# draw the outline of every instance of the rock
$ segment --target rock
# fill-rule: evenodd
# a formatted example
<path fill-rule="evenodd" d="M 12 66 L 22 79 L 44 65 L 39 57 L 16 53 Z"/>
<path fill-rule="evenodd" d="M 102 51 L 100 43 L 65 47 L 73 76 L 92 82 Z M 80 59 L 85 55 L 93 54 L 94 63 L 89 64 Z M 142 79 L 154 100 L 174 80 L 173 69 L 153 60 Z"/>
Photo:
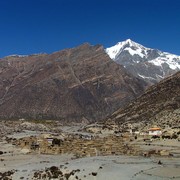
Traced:
<path fill-rule="evenodd" d="M 97 172 L 92 172 L 93 177 L 94 176 L 97 176 Z"/>
<path fill-rule="evenodd" d="M 159 159 L 158 164 L 161 165 L 162 165 L 162 163 Z"/>

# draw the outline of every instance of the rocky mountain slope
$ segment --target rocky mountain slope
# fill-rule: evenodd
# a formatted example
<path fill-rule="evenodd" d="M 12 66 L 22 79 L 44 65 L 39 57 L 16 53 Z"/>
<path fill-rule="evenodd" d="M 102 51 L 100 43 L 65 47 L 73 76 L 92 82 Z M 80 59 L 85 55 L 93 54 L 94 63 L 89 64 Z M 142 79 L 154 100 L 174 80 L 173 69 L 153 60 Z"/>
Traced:
<path fill-rule="evenodd" d="M 132 74 L 144 80 L 150 84 L 153 84 L 174 73 L 180 70 L 180 56 L 175 55 L 168 53 L 160 51 L 156 49 L 147 48 L 129 39 L 128 40 L 121 42 L 117 43 L 116 45 L 106 49 L 107 54 L 116 62 L 122 65 Z"/>
<path fill-rule="evenodd" d="M 145 82 L 128 74 L 124 68 L 111 60 L 105 52 L 103 47 L 99 45 L 93 46 L 88 44 L 84 44 L 76 48 L 68 49 L 50 54 L 43 54 L 27 56 L 11 56 L 0 59 L 0 119 L 17 119 L 21 118 L 30 119 L 55 119 L 65 121 L 74 121 L 78 122 L 85 121 L 93 121 L 101 119 L 105 117 L 142 93 L 146 84 Z"/>
<path fill-rule="evenodd" d="M 114 121 L 119 124 L 126 122 L 126 123 L 139 122 L 146 124 L 148 123 L 153 124 L 153 123 L 158 124 L 162 127 L 163 123 L 164 125 L 175 126 L 179 126 L 180 122 L 180 70 L 179 72 L 163 80 L 157 84 L 152 86 L 141 96 L 135 101 L 129 104 L 126 108 L 122 109 L 120 109 L 114 113 L 113 114 L 108 120 L 109 122 Z"/>

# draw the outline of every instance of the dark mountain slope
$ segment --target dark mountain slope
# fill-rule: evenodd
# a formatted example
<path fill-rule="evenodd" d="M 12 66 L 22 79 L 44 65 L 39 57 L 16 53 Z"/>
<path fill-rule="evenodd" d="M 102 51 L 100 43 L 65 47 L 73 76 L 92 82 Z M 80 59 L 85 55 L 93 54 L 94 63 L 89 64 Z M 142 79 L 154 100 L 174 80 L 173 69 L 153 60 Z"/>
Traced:
<path fill-rule="evenodd" d="M 124 106 L 128 102 L 136 97 L 143 92 L 146 85 L 143 81 L 138 79 L 127 73 L 125 69 L 121 66 L 112 61 L 104 51 L 103 47 L 99 45 L 95 46 L 92 46 L 88 44 L 84 44 L 76 48 L 68 49 L 50 54 L 44 54 L 21 57 L 17 56 L 10 56 L 0 60 L 0 119 L 16 119 L 20 118 L 31 119 L 54 119 L 66 121 L 74 121 L 79 122 L 83 120 L 93 121 L 105 118 L 108 115 L 120 107 Z"/>
<path fill-rule="evenodd" d="M 180 120 L 180 72 L 177 73 L 163 80 L 159 83 L 158 84 L 151 87 L 141 96 L 135 101 L 127 106 L 126 108 L 122 109 L 120 109 L 114 113 L 113 114 L 109 119 L 109 121 L 114 121 L 119 124 L 126 122 L 135 122 L 154 123 L 161 124 L 161 126 L 164 124 L 168 124 L 171 126 L 179 126 Z"/>

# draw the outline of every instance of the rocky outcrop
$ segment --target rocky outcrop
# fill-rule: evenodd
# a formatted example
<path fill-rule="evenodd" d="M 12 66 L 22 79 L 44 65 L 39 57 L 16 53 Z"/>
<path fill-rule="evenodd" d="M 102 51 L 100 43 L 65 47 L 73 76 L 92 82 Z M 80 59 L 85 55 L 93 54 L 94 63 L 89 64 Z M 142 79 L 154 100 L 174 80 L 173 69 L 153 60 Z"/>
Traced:
<path fill-rule="evenodd" d="M 128 74 L 124 68 L 111 60 L 105 52 L 103 47 L 99 45 L 93 46 L 88 44 L 84 44 L 76 48 L 67 49 L 50 54 L 43 54 L 19 57 L 20 56 L 12 56 L 6 57 L 0 60 L 0 119 L 18 119 L 22 118 L 27 119 L 54 119 L 61 120 L 64 122 L 69 122 L 74 121 L 78 122 L 85 121 L 93 121 L 105 118 L 105 117 L 142 93 L 146 84 L 145 82 Z"/>
<path fill-rule="evenodd" d="M 179 72 L 174 75 L 167 78 L 156 85 L 152 86 L 141 96 L 135 101 L 127 106 L 126 108 L 117 111 L 110 117 L 108 121 L 115 121 L 115 122 L 120 124 L 126 122 L 126 123 L 131 122 L 144 122 L 144 126 L 148 123 L 154 123 L 158 124 L 162 127 L 166 125 L 168 125 L 171 127 L 175 127 L 179 126 L 180 120 L 180 72 Z"/>

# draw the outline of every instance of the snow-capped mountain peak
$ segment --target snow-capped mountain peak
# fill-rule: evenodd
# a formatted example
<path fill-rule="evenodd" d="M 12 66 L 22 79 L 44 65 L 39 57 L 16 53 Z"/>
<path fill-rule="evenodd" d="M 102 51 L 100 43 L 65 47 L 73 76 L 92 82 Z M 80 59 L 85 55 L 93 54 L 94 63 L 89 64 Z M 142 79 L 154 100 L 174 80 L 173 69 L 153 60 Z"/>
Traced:
<path fill-rule="evenodd" d="M 109 55 L 111 59 L 127 68 L 130 73 L 131 73 L 138 77 L 145 79 L 150 79 L 151 82 L 156 82 L 167 76 L 172 74 L 180 70 L 180 56 L 175 55 L 170 53 L 160 51 L 156 49 L 154 49 L 148 48 L 129 39 L 126 40 L 121 42 L 119 42 L 113 46 L 108 48 L 104 51 Z"/>
<path fill-rule="evenodd" d="M 133 55 L 137 54 L 138 55 L 143 58 L 143 57 L 147 55 L 147 50 L 149 50 L 149 48 L 147 48 L 135 42 L 130 39 L 127 39 L 127 40 L 120 42 L 119 42 L 114 46 L 110 47 L 106 49 L 107 54 L 109 55 L 111 59 L 115 59 L 122 51 L 129 51 L 130 54 Z"/>

